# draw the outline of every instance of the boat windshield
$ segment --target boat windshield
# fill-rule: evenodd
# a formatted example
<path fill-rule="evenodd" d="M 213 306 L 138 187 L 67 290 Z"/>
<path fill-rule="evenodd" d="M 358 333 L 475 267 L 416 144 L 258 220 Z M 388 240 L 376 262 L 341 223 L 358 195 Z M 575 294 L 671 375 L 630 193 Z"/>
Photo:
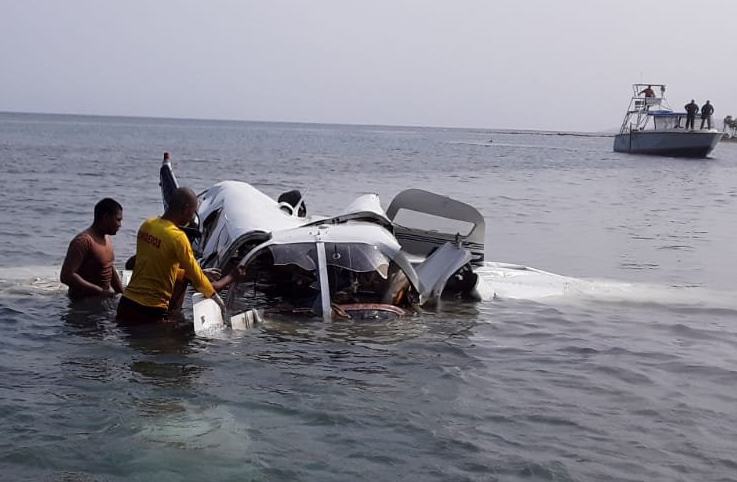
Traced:
<path fill-rule="evenodd" d="M 680 113 L 668 111 L 652 111 L 648 113 L 653 121 L 653 129 L 659 130 L 670 129 L 676 129 L 685 127 L 686 113 Z"/>

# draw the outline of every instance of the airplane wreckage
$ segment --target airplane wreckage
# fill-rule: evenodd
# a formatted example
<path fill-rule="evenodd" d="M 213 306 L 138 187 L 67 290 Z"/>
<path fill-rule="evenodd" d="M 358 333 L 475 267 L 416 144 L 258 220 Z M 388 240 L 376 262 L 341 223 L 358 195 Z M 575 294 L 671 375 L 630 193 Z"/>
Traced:
<path fill-rule="evenodd" d="M 244 328 L 266 316 L 282 314 L 333 319 L 386 319 L 414 312 L 420 306 L 434 303 L 442 296 L 478 300 L 478 275 L 473 271 L 484 263 L 485 221 L 479 211 L 470 205 L 420 189 L 410 189 L 399 193 L 384 212 L 376 194 L 361 195 L 339 213 L 329 216 L 308 214 L 305 202 L 298 190 L 288 191 L 275 200 L 248 183 L 230 180 L 217 183 L 198 195 L 199 206 L 193 223 L 186 228 L 196 257 L 203 268 L 218 268 L 224 275 L 236 268 L 247 275 L 228 287 L 224 310 L 213 301 L 196 292 L 192 297 L 195 333 L 203 332 L 214 326 L 230 325 L 233 329 Z M 168 197 L 178 184 L 166 152 L 160 171 L 160 184 L 165 208 Z"/>

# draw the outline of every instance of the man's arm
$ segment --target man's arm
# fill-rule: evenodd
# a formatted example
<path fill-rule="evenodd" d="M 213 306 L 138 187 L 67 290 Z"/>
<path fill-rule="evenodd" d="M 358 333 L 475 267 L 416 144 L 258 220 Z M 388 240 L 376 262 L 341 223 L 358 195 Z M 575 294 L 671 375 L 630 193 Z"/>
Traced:
<path fill-rule="evenodd" d="M 219 291 L 225 288 L 234 281 L 237 279 L 233 274 L 229 274 L 212 283 L 213 288 L 217 291 Z"/>
<path fill-rule="evenodd" d="M 213 288 L 217 291 L 219 291 L 225 288 L 229 285 L 234 282 L 242 282 L 246 277 L 246 271 L 244 267 L 238 265 L 233 268 L 229 274 L 212 283 Z"/>
<path fill-rule="evenodd" d="M 183 235 L 184 242 L 178 252 L 180 266 L 184 271 L 186 277 L 195 289 L 207 297 L 211 297 L 219 291 L 225 288 L 233 282 L 242 280 L 245 276 L 245 269 L 238 266 L 231 271 L 228 275 L 223 277 L 216 281 L 211 283 L 206 275 L 195 259 L 193 252 L 189 243 Z"/>
<path fill-rule="evenodd" d="M 78 294 L 85 295 L 99 295 L 104 294 L 105 290 L 101 287 L 87 281 L 78 274 L 80 268 L 89 251 L 90 247 L 89 240 L 84 237 L 77 237 L 71 241 L 60 274 L 60 281 Z"/>
<path fill-rule="evenodd" d="M 114 266 L 112 268 L 112 272 L 111 285 L 115 293 L 122 293 L 124 289 L 117 270 L 116 270 Z"/>
<path fill-rule="evenodd" d="M 177 240 L 176 252 L 179 264 L 184 271 L 186 277 L 195 289 L 201 293 L 206 297 L 212 297 L 216 290 L 203 272 L 195 258 L 189 242 L 183 232 Z"/>

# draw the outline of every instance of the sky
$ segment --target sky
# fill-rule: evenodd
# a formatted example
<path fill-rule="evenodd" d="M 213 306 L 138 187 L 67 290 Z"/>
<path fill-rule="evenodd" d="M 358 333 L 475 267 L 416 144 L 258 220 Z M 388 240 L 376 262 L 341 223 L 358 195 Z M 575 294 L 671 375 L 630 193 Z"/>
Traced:
<path fill-rule="evenodd" d="M 667 83 L 666 95 L 676 109 L 694 98 L 701 105 L 707 98 L 715 105 L 715 119 L 737 114 L 737 0 L 721 0 L 267 0 L 0 0 L 0 111 L 302 122 L 576 131 L 617 130 L 630 99 L 632 82 Z"/>

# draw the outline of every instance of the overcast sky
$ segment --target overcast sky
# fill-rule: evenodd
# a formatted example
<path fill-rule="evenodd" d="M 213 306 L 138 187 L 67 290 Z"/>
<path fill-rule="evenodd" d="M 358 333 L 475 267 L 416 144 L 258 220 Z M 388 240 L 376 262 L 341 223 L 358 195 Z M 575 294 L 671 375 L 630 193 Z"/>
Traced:
<path fill-rule="evenodd" d="M 434 0 L 0 0 L 0 111 L 67 113 L 308 122 L 594 131 L 614 129 L 620 125 L 634 82 L 666 83 L 671 104 L 679 109 L 691 99 L 713 101 L 716 119 L 737 112 L 737 1 L 733 0 Z"/>

